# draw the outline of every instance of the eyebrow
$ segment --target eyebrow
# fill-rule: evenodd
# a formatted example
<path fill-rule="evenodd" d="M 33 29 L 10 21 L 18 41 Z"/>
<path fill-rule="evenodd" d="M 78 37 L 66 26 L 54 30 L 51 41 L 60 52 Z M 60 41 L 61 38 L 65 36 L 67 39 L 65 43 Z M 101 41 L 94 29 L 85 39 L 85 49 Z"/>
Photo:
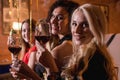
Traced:
<path fill-rule="evenodd" d="M 54 16 L 60 16 L 58 15 L 64 16 L 64 14 L 58 14 Z M 54 15 L 53 13 L 52 15 Z"/>
<path fill-rule="evenodd" d="M 72 22 L 77 22 L 74 20 L 72 20 Z"/>

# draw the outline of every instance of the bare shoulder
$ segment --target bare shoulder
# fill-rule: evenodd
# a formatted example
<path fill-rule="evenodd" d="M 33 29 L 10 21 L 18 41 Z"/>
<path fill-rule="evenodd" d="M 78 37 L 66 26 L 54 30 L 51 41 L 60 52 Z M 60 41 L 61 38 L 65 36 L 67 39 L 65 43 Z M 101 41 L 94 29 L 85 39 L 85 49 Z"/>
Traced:
<path fill-rule="evenodd" d="M 52 54 L 59 69 L 61 70 L 63 66 L 64 67 L 68 62 L 70 57 L 73 53 L 72 46 L 72 42 L 70 41 L 64 41 L 63 43 L 56 47 L 52 50 Z"/>
<path fill-rule="evenodd" d="M 110 44 L 107 48 L 108 51 L 113 59 L 114 63 L 115 63 L 116 67 L 120 68 L 120 61 L 119 63 L 120 59 L 120 33 L 116 33 L 115 37 L 113 38 Z M 109 40 L 114 33 L 109 33 L 111 34 L 106 34 L 105 36 L 106 42 Z M 118 76 L 120 80 L 120 72 L 118 70 Z"/>
<path fill-rule="evenodd" d="M 107 42 L 111 37 L 113 34 L 115 34 L 115 36 L 112 42 L 116 42 L 117 40 L 117 43 L 119 39 L 120 41 L 120 33 L 109 33 L 110 34 L 106 34 L 105 37 L 105 43 L 107 43 Z"/>
<path fill-rule="evenodd" d="M 70 41 L 64 41 L 63 43 L 55 47 L 52 51 L 52 55 L 55 57 L 60 56 L 58 57 L 62 56 L 62 57 L 67 55 L 70 54 L 68 55 L 72 54 L 72 42 Z"/>

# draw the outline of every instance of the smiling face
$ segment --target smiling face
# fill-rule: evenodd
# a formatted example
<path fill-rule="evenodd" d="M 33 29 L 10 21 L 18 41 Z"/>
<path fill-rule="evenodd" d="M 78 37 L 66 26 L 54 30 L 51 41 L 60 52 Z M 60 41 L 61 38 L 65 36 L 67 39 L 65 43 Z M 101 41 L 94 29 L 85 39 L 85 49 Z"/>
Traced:
<path fill-rule="evenodd" d="M 62 7 L 58 7 L 54 9 L 52 15 L 51 20 L 50 18 L 50 22 L 52 30 L 52 34 L 56 35 L 59 34 L 63 34 L 63 35 L 67 34 L 68 30 L 68 14 L 66 10 Z"/>
<path fill-rule="evenodd" d="M 89 25 L 83 13 L 84 12 L 77 10 L 79 11 L 74 12 L 73 17 L 72 15 L 71 26 L 71 30 L 74 44 L 76 45 L 80 45 L 89 43 L 93 37 L 93 36 L 90 30 Z"/>
<path fill-rule="evenodd" d="M 30 41 L 30 29 L 29 24 L 25 22 L 24 24 L 23 22 L 22 29 L 22 37 L 25 42 L 29 43 Z"/>

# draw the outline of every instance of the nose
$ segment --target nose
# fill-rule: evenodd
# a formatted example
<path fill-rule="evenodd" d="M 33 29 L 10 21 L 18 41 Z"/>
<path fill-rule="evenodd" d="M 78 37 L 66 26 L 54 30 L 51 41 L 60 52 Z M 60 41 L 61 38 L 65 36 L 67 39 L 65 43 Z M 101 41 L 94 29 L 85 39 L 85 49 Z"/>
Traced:
<path fill-rule="evenodd" d="M 52 24 L 56 24 L 57 22 L 57 18 L 55 17 L 53 18 L 51 18 L 51 22 Z"/>
<path fill-rule="evenodd" d="M 76 26 L 75 29 L 76 34 L 77 33 L 81 33 L 83 31 L 81 27 L 80 26 Z"/>

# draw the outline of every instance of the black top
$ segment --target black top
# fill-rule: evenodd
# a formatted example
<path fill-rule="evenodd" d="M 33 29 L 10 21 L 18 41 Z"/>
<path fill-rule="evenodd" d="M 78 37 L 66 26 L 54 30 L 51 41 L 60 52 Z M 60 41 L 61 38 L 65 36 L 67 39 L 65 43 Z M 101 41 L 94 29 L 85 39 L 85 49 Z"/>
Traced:
<path fill-rule="evenodd" d="M 98 49 L 97 51 L 96 49 L 95 53 L 90 60 L 88 64 L 88 68 L 87 69 L 83 74 L 83 80 L 108 80 L 108 73 L 106 71 L 104 65 L 105 67 L 106 62 L 105 58 Z M 75 75 L 73 80 L 81 80 L 76 76 Z M 60 78 L 60 77 L 55 80 L 66 80 L 64 78 Z"/>
<path fill-rule="evenodd" d="M 68 40 L 72 40 L 72 34 L 71 36 L 70 34 L 65 36 L 61 39 L 60 39 L 58 44 L 62 44 L 64 42 L 62 41 Z"/>
<path fill-rule="evenodd" d="M 83 77 L 84 80 L 108 80 L 108 75 L 106 71 L 104 66 L 105 66 L 106 61 L 104 56 L 103 56 L 99 50 L 96 50 L 95 54 L 94 55 L 91 59 L 88 65 L 88 69 L 84 72 Z"/>
<path fill-rule="evenodd" d="M 107 46 L 108 47 L 114 38 L 116 34 L 113 34 L 109 39 L 106 44 Z"/>

